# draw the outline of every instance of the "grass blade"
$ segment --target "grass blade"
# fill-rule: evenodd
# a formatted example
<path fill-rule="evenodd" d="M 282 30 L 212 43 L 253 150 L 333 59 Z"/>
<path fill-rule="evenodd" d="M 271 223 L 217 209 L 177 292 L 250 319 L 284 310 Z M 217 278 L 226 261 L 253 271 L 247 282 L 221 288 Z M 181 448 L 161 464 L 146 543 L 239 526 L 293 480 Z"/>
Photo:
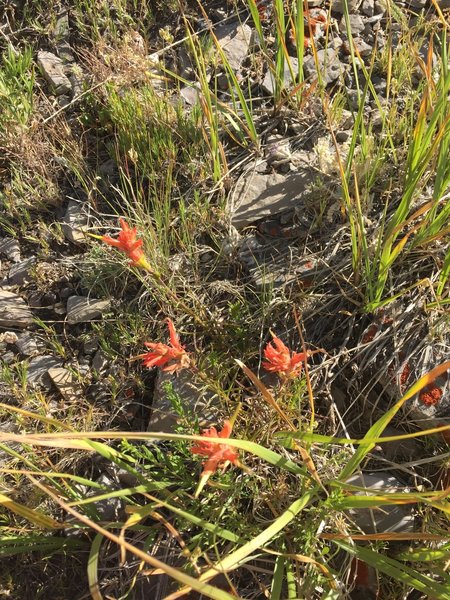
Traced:
<path fill-rule="evenodd" d="M 99 552 L 104 537 L 98 532 L 92 543 L 88 561 L 87 571 L 89 587 L 90 592 L 93 600 L 103 600 L 103 596 L 100 592 L 98 581 L 98 574 Z"/>
<path fill-rule="evenodd" d="M 450 600 L 450 577 L 446 575 L 446 583 L 442 584 L 435 581 L 431 578 L 403 564 L 398 561 L 361 546 L 354 546 L 342 541 L 334 540 L 335 544 L 360 560 L 380 571 L 412 587 L 429 596 L 442 600 Z"/>

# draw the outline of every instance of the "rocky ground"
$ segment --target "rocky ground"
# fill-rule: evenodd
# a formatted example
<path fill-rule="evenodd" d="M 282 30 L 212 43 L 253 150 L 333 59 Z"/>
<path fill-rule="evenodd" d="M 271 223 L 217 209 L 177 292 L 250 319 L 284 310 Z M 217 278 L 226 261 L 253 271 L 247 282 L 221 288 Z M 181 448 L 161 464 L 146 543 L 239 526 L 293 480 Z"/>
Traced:
<path fill-rule="evenodd" d="M 203 12 L 194 5 L 185 7 L 193 31 L 207 37 L 212 31 L 233 72 L 235 82 L 221 63 L 208 67 L 207 76 L 217 84 L 217 100 L 226 105 L 240 101 L 232 87 L 237 82 L 251 102 L 260 145 L 258 150 L 224 141 L 229 171 L 219 183 L 208 182 L 216 208 L 221 204 L 215 238 L 199 236 L 199 263 L 210 298 L 232 298 L 235 291 L 268 296 L 280 309 L 271 324 L 280 335 L 293 331 L 289 307 L 296 306 L 301 315 L 304 337 L 310 347 L 325 348 L 326 355 L 312 365 L 312 379 L 318 385 L 319 427 L 329 431 L 330 422 L 337 421 L 332 434 L 356 436 L 364 432 L 414 381 L 449 357 L 450 335 L 446 311 L 423 309 L 430 300 L 428 284 L 404 293 L 397 300 L 370 312 L 360 311 L 353 281 L 349 229 L 342 212 L 342 183 L 340 166 L 350 151 L 361 97 L 365 100 L 360 112 L 368 133 L 375 138 L 383 131 L 384 114 L 395 104 L 399 115 L 405 99 L 375 59 L 387 48 L 405 45 L 405 29 L 423 33 L 410 80 L 421 86 L 425 65 L 437 62 L 438 44 L 430 45 L 429 29 L 450 9 L 447 0 L 386 3 L 382 0 L 348 0 L 348 18 L 342 2 L 310 1 L 302 71 L 299 78 L 299 52 L 289 28 L 286 37 L 283 90 L 266 58 L 276 52 L 274 24 L 270 3 L 258 2 L 265 38 L 261 41 L 247 9 L 231 2 L 207 2 Z M 135 373 L 135 363 L 127 361 L 136 348 L 126 341 L 123 356 L 112 355 L 110 346 L 103 343 L 103 324 L 121 319 L 125 306 L 143 292 L 131 276 L 121 283 L 112 270 L 95 275 L 95 242 L 85 234 L 114 226 L 114 214 L 119 214 L 117 199 L 104 202 L 110 190 L 119 187 L 124 169 L 102 149 L 96 158 L 92 149 L 84 154 L 97 189 L 83 187 L 65 163 L 64 153 L 46 153 L 52 172 L 47 181 L 45 212 L 28 208 L 28 218 L 9 201 L 16 192 L 7 174 L 14 157 L 14 146 L 9 139 L 2 172 L 3 215 L 0 236 L 0 345 L 3 374 L 0 395 L 2 404 L 33 410 L 36 390 L 46 396 L 46 416 L 60 418 L 77 407 L 95 407 L 96 418 L 82 426 L 158 431 L 174 428 L 163 375 Z M 97 123 L 83 123 L 83 110 L 103 77 L 132 86 L 142 69 L 152 74 L 157 93 L 170 99 L 173 106 L 180 100 L 187 115 L 205 100 L 193 58 L 181 43 L 181 17 L 159 15 L 160 21 L 146 32 L 128 31 L 126 48 L 89 50 L 81 39 L 72 9 L 61 5 L 54 23 L 39 17 L 46 33 L 19 29 L 24 9 L 20 1 L 9 2 L 0 27 L 14 53 L 29 38 L 32 44 L 40 106 L 40 143 L 45 144 L 44 124 L 61 126 L 60 115 L 75 137 L 90 145 Z M 450 383 L 445 373 L 413 398 L 387 435 L 450 424 Z M 413 466 L 422 457 L 423 445 L 411 439 L 393 448 L 378 446 L 378 470 L 365 475 L 368 487 L 389 486 L 395 491 L 403 483 L 422 485 L 428 475 Z M 205 423 L 214 422 L 216 397 L 200 392 L 191 381 L 171 376 L 167 377 L 191 410 L 200 412 Z M 373 241 L 384 209 L 385 187 L 381 181 L 372 185 L 366 217 L 368 235 Z M 432 284 L 446 248 L 444 244 L 431 255 L 414 256 L 415 270 Z M 378 527 L 385 531 L 410 531 L 414 519 L 411 512 L 395 508 Z M 311 91 L 318 83 L 334 104 L 333 123 Z M 98 471 L 96 480 L 108 488 L 121 485 L 118 476 Z M 174 274 L 187 269 L 183 253 L 172 252 L 170 262 Z M 408 288 L 411 263 L 396 273 L 396 288 Z M 299 105 L 287 101 L 300 84 L 310 91 Z M 19 431 L 16 420 L 3 413 L 0 431 Z M 109 501 L 102 518 L 113 519 L 119 503 Z M 358 523 L 363 531 L 372 531 L 373 519 L 363 515 Z M 28 399 L 17 391 L 19 385 L 34 391 Z M 155 31 L 161 31 L 158 43 L 150 42 Z M 400 463 L 406 465 L 396 470 L 382 468 Z M 418 208 L 427 197 L 423 193 L 415 202 Z M 366 73 L 370 73 L 370 91 L 366 93 Z M 393 176 L 386 165 L 380 177 Z M 57 183 L 53 200 L 49 181 Z M 61 148 L 67 132 L 60 130 Z M 395 184 L 389 193 L 400 194 Z"/>

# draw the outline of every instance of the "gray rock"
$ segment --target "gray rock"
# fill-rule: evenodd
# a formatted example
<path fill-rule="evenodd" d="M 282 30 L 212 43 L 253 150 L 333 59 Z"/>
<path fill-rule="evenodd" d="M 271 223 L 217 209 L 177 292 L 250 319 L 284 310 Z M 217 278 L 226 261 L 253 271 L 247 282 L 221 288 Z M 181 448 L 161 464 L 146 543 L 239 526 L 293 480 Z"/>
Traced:
<path fill-rule="evenodd" d="M 10 351 L 5 351 L 7 352 L 2 352 L 0 358 L 2 362 L 3 363 L 7 365 L 11 364 L 15 361 L 15 357 L 14 353 Z"/>
<path fill-rule="evenodd" d="M 56 314 L 61 316 L 66 314 L 66 307 L 65 303 L 61 302 L 56 302 L 53 306 L 52 308 L 53 310 Z"/>
<path fill-rule="evenodd" d="M 355 89 L 348 89 L 347 92 L 348 99 L 349 105 L 353 110 L 357 111 L 359 106 L 359 98 L 358 91 Z"/>
<path fill-rule="evenodd" d="M 86 340 L 83 344 L 83 350 L 84 354 L 89 355 L 94 354 L 98 348 L 99 340 L 100 339 L 96 336 Z"/>
<path fill-rule="evenodd" d="M 412 9 L 414 9 L 418 10 L 422 9 L 426 6 L 427 2 L 427 0 L 406 0 L 406 6 Z"/>
<path fill-rule="evenodd" d="M 327 47 L 330 47 L 335 50 L 339 51 L 342 46 L 343 42 L 343 39 L 337 35 L 335 35 L 329 42 L 329 46 Z"/>
<path fill-rule="evenodd" d="M 11 285 L 22 285 L 28 283 L 32 280 L 32 273 L 33 267 L 36 262 L 36 257 L 30 257 L 30 258 L 15 264 L 11 266 L 8 275 L 8 283 Z"/>
<path fill-rule="evenodd" d="M 80 296 L 70 296 L 67 301 L 67 322 L 70 324 L 84 323 L 98 318 L 102 316 L 103 312 L 107 310 L 110 306 L 110 301 L 108 300 L 93 299 Z"/>
<path fill-rule="evenodd" d="M 298 59 L 294 57 L 290 57 L 289 64 L 286 60 L 284 65 L 283 82 L 283 87 L 288 88 L 296 82 L 298 75 Z M 262 82 L 262 87 L 265 92 L 273 96 L 276 88 L 275 82 L 276 83 L 275 75 L 274 75 L 269 68 L 266 73 Z"/>
<path fill-rule="evenodd" d="M 269 288 L 278 288 L 289 285 L 295 285 L 301 287 L 309 287 L 323 276 L 323 272 L 317 260 L 311 256 L 304 256 L 289 245 L 288 240 L 272 240 L 267 243 L 255 236 L 249 236 L 242 241 L 238 254 L 238 260 L 246 269 L 254 287 L 259 291 Z M 301 237 L 301 230 L 298 235 Z"/>
<path fill-rule="evenodd" d="M 123 508 L 123 500 L 120 498 L 107 498 L 104 500 L 100 500 L 94 503 L 95 507 L 97 510 L 98 515 L 102 521 L 119 521 Z M 93 489 L 92 493 L 88 493 L 88 496 L 97 496 L 103 493 L 112 492 L 119 489 L 119 484 L 104 473 L 102 473 L 96 482 L 103 486 L 105 489 L 103 492 L 97 489 Z"/>
<path fill-rule="evenodd" d="M 0 290 L 0 327 L 12 327 L 25 328 L 33 323 L 33 316 L 28 306 L 22 298 L 16 294 L 5 290 Z"/>
<path fill-rule="evenodd" d="M 109 189 L 111 185 L 116 185 L 119 181 L 119 171 L 117 163 L 114 159 L 109 159 L 101 164 L 98 169 L 99 177 L 99 183 L 105 192 Z"/>
<path fill-rule="evenodd" d="M 354 117 L 351 111 L 344 109 L 342 111 L 340 126 L 343 130 L 348 130 L 353 128 L 354 122 Z"/>
<path fill-rule="evenodd" d="M 58 42 L 68 39 L 70 31 L 69 28 L 69 12 L 67 8 L 63 8 L 58 12 L 57 19 L 55 25 L 53 29 L 53 35 L 57 43 Z"/>
<path fill-rule="evenodd" d="M 404 406 L 403 410 L 408 421 L 417 425 L 424 429 L 450 424 L 450 395 L 449 374 L 444 374 L 437 378 Z M 430 368 L 425 368 L 424 372 L 430 371 Z M 433 364 L 440 364 L 442 361 Z"/>
<path fill-rule="evenodd" d="M 71 371 L 62 367 L 52 367 L 48 369 L 48 375 L 64 399 L 69 402 L 73 402 L 79 399 L 80 395 L 80 387 L 73 382 L 73 376 Z"/>
<path fill-rule="evenodd" d="M 98 518 L 102 521 L 108 522 L 121 520 L 123 505 L 123 500 L 118 497 L 114 497 L 93 502 L 93 505 L 97 511 Z M 78 487 L 83 497 L 91 498 L 112 492 L 119 489 L 119 483 L 103 472 L 96 482 L 102 486 L 102 489 L 82 485 Z"/>
<path fill-rule="evenodd" d="M 411 438 L 410 439 L 406 439 L 381 443 L 378 444 L 380 447 L 383 454 L 388 460 L 397 462 L 403 460 L 410 462 L 420 457 L 423 450 L 423 446 L 417 439 Z M 381 437 L 391 437 L 403 435 L 406 433 L 405 432 L 389 425 L 384 430 Z"/>
<path fill-rule="evenodd" d="M 277 214 L 286 210 L 294 209 L 305 195 L 309 194 L 311 185 L 316 180 L 316 174 L 308 165 L 309 154 L 305 153 L 305 162 L 297 171 L 284 175 L 277 173 L 261 174 L 252 170 L 245 173 L 241 176 L 231 197 L 232 201 L 230 205 L 231 217 L 231 224 L 238 229 L 240 229 L 265 217 Z"/>
<path fill-rule="evenodd" d="M 148 62 L 148 67 L 147 72 L 152 80 L 153 89 L 156 93 L 161 94 L 165 93 L 166 87 L 166 75 L 161 67 L 162 65 L 158 51 L 147 56 Z M 137 40 L 142 40 L 142 44 L 144 44 L 143 38 L 138 34 Z"/>
<path fill-rule="evenodd" d="M 383 392 L 391 398 L 392 402 L 397 402 L 414 382 L 448 359 L 448 350 L 450 343 L 448 325 L 444 320 L 435 320 L 430 316 L 425 317 L 421 312 L 416 312 L 413 303 L 406 307 L 399 302 L 393 302 L 386 308 L 377 309 L 374 313 L 372 321 L 360 337 L 363 344 L 367 344 L 367 361 L 371 352 L 371 341 L 378 343 L 384 337 L 387 343 L 377 359 L 378 380 L 383 384 Z M 403 404 L 402 409 L 403 422 L 426 429 L 450 424 L 450 372 L 446 371 Z M 400 330 L 408 341 L 396 344 L 396 338 L 388 336 L 390 330 Z"/>
<path fill-rule="evenodd" d="M 38 353 L 38 346 L 36 340 L 28 331 L 19 335 L 15 345 L 20 353 L 25 356 L 32 356 Z"/>
<path fill-rule="evenodd" d="M 43 355 L 31 359 L 28 365 L 27 376 L 27 383 L 34 385 L 41 385 L 47 388 L 51 387 L 51 381 L 48 373 L 49 369 L 60 366 L 61 361 L 50 355 Z"/>
<path fill-rule="evenodd" d="M 373 47 L 368 44 L 365 40 L 360 37 L 354 37 L 353 40 L 354 47 L 361 56 L 362 57 L 370 56 L 373 51 Z M 343 44 L 343 52 L 348 55 L 351 55 L 350 44 L 347 40 Z"/>
<path fill-rule="evenodd" d="M 95 353 L 92 363 L 92 369 L 98 373 L 102 373 L 107 367 L 109 363 L 109 359 L 107 355 L 102 351 L 104 350 L 100 349 Z"/>
<path fill-rule="evenodd" d="M 167 433 L 174 432 L 180 418 L 169 399 L 166 389 L 167 384 L 171 384 L 172 392 L 176 395 L 189 422 L 194 422 L 196 418 L 200 427 L 204 427 L 217 424 L 218 404 L 217 396 L 209 390 L 202 389 L 193 381 L 192 376 L 187 370 L 181 371 L 177 374 L 168 373 L 158 370 L 155 386 L 152 411 L 147 430 L 151 432 L 162 431 Z"/>
<path fill-rule="evenodd" d="M 363 14 L 371 18 L 374 14 L 374 0 L 363 0 L 361 7 L 361 10 Z"/>
<path fill-rule="evenodd" d="M 57 44 L 58 55 L 61 59 L 65 65 L 69 65 L 75 62 L 75 58 L 73 50 L 68 41 L 64 40 Z"/>
<path fill-rule="evenodd" d="M 387 84 L 386 79 L 375 77 L 373 79 L 373 85 L 376 92 L 378 96 L 382 96 L 384 98 L 386 94 L 387 86 Z"/>
<path fill-rule="evenodd" d="M 38 65 L 44 77 L 56 95 L 61 95 L 69 93 L 72 89 L 70 81 L 66 75 L 64 69 L 64 64 L 62 60 L 52 53 L 44 51 L 38 51 L 37 61 Z"/>
<path fill-rule="evenodd" d="M 250 26 L 235 22 L 233 23 L 225 23 L 218 26 L 215 30 L 215 34 L 219 43 L 230 66 L 236 74 L 238 72 L 243 61 L 247 56 L 251 41 L 251 36 L 252 30 Z"/>
<path fill-rule="evenodd" d="M 185 86 L 180 89 L 180 95 L 188 105 L 192 106 L 198 103 L 201 96 L 201 92 L 198 86 L 193 85 L 190 86 Z"/>
<path fill-rule="evenodd" d="M 348 514 L 353 522 L 365 533 L 409 532 L 415 529 L 414 516 L 409 505 L 393 505 L 382 505 L 379 509 L 375 508 L 370 508 L 352 509 L 348 510 Z M 388 473 L 382 472 L 372 474 L 366 473 L 356 474 L 349 478 L 345 483 L 365 488 L 367 492 L 359 491 L 350 492 L 356 495 L 363 495 L 368 496 L 372 495 L 407 492 L 409 491 L 394 477 Z"/>
<path fill-rule="evenodd" d="M 178 49 L 177 56 L 176 69 L 181 78 L 190 81 L 194 80 L 193 73 L 193 67 L 191 58 L 185 46 L 180 46 Z"/>
<path fill-rule="evenodd" d="M 335 136 L 338 143 L 342 143 L 346 142 L 349 138 L 351 134 L 352 133 L 348 130 L 344 130 L 336 132 Z"/>
<path fill-rule="evenodd" d="M 445 10 L 450 8 L 450 0 L 437 0 L 437 2 L 441 10 Z"/>
<path fill-rule="evenodd" d="M 0 253 L 7 257 L 7 258 L 13 262 L 20 262 L 21 258 L 20 251 L 20 247 L 18 241 L 13 238 L 2 238 L 0 241 Z"/>
<path fill-rule="evenodd" d="M 387 0 L 375 0 L 374 5 L 374 11 L 376 15 L 382 15 L 386 12 L 387 4 Z"/>
<path fill-rule="evenodd" d="M 365 20 L 358 14 L 349 14 L 349 20 L 350 28 L 352 35 L 357 35 L 362 32 L 365 28 L 366 24 Z M 339 28 L 340 32 L 344 34 L 347 32 L 347 29 L 345 17 L 343 16 L 340 21 Z"/>
<path fill-rule="evenodd" d="M 337 51 L 329 47 L 327 50 L 322 49 L 317 52 L 317 57 L 320 74 L 325 85 L 329 85 L 338 79 L 343 69 L 343 65 L 340 62 Z M 305 58 L 304 63 L 304 71 L 307 78 L 317 77 L 317 71 L 315 57 L 311 55 Z"/>
<path fill-rule="evenodd" d="M 380 111 L 376 108 L 377 109 L 373 109 L 370 115 L 370 119 L 373 129 L 380 130 L 382 130 L 381 129 L 383 125 L 383 117 Z"/>
<path fill-rule="evenodd" d="M 74 200 L 70 200 L 61 223 L 61 227 L 66 239 L 73 243 L 79 244 L 86 242 L 86 237 L 84 233 L 86 229 L 88 220 L 86 212 L 88 209 L 88 203 L 78 202 Z"/>
<path fill-rule="evenodd" d="M 77 371 L 78 375 L 82 378 L 87 376 L 89 374 L 90 370 L 90 362 L 88 357 L 87 356 L 85 357 L 81 357 L 78 361 L 77 367 Z"/>
<path fill-rule="evenodd" d="M 134 474 L 127 471 L 126 469 L 117 467 L 113 462 L 109 466 L 108 471 L 112 471 L 113 475 L 123 487 L 134 487 L 139 484 L 139 480 Z"/>
<path fill-rule="evenodd" d="M 345 9 L 345 0 L 332 0 L 332 12 L 343 14 Z M 361 0 L 347 0 L 347 4 L 349 12 L 351 13 L 356 11 L 361 3 Z"/>

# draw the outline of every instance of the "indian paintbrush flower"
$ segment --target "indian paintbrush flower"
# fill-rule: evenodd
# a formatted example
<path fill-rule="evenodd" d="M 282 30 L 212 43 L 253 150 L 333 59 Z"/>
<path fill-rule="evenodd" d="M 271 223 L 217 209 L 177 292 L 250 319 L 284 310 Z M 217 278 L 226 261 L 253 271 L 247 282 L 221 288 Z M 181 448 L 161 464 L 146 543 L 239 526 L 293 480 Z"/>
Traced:
<path fill-rule="evenodd" d="M 144 366 L 149 368 L 156 367 L 160 367 L 162 371 L 169 372 L 174 372 L 190 366 L 190 360 L 189 355 L 181 344 L 179 338 L 172 321 L 168 317 L 167 321 L 169 332 L 169 344 L 165 344 L 160 342 L 146 342 L 145 346 L 151 350 L 150 352 L 143 354 L 138 357 L 142 359 Z"/>
<path fill-rule="evenodd" d="M 132 265 L 138 267 L 151 271 L 152 270 L 146 258 L 142 247 L 144 241 L 137 238 L 137 229 L 129 226 L 123 218 L 119 218 L 121 230 L 117 238 L 113 238 L 105 235 L 100 237 L 102 241 L 109 245 L 117 248 L 123 251 L 127 255 L 130 260 Z"/>
<path fill-rule="evenodd" d="M 212 443 L 206 439 L 198 442 L 191 449 L 191 453 L 202 455 L 208 458 L 204 465 L 202 475 L 207 473 L 212 474 L 216 471 L 220 463 L 229 462 L 235 464 L 238 459 L 238 455 L 234 448 L 226 444 Z M 225 420 L 222 430 L 218 433 L 216 428 L 212 427 L 203 431 L 202 436 L 206 438 L 229 438 L 232 430 L 232 426 L 229 420 Z"/>
<path fill-rule="evenodd" d="M 266 361 L 261 362 L 265 370 L 276 373 L 286 378 L 294 378 L 300 375 L 307 354 L 303 353 L 292 352 L 277 336 L 273 335 L 273 341 L 268 343 L 264 350 L 264 357 Z"/>
<path fill-rule="evenodd" d="M 217 469 L 222 462 L 225 466 L 229 462 L 233 464 L 239 464 L 237 451 L 231 446 L 227 444 L 216 443 L 208 441 L 208 438 L 229 438 L 232 431 L 232 425 L 229 420 L 225 420 L 221 431 L 218 433 L 216 428 L 212 427 L 203 431 L 202 435 L 205 439 L 196 443 L 191 449 L 192 453 L 207 457 L 207 459 L 204 464 L 199 484 L 197 488 L 195 496 L 197 497 L 209 478 Z"/>

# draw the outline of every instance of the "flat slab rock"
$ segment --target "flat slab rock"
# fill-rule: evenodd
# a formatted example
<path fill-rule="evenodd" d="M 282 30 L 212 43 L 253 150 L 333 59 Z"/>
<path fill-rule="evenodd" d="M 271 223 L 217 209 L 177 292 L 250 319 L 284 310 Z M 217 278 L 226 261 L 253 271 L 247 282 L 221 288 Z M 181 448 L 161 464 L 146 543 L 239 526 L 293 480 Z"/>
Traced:
<path fill-rule="evenodd" d="M 20 250 L 20 246 L 17 240 L 13 238 L 0 238 L 0 254 L 5 256 L 13 262 L 20 262 L 21 258 Z"/>
<path fill-rule="evenodd" d="M 15 345 L 18 351 L 25 356 L 32 356 L 38 354 L 39 350 L 38 349 L 38 345 L 36 340 L 29 332 L 25 332 L 20 334 L 15 342 Z"/>
<path fill-rule="evenodd" d="M 252 32 L 251 27 L 245 24 L 240 24 L 238 21 L 233 23 L 225 23 L 219 26 L 215 30 L 215 34 L 223 52 L 227 59 L 231 68 L 236 72 L 238 71 L 249 50 Z"/>
<path fill-rule="evenodd" d="M 300 166 L 297 170 L 286 175 L 278 173 L 265 173 L 257 172 L 255 168 L 243 174 L 238 181 L 234 191 L 231 196 L 229 207 L 231 214 L 231 224 L 239 230 L 261 219 L 289 210 L 293 210 L 309 192 L 312 184 L 318 175 L 305 162 L 305 166 Z"/>
<path fill-rule="evenodd" d="M 397 532 L 409 532 L 415 530 L 415 520 L 410 505 L 399 505 L 394 503 L 391 505 L 383 505 L 380 509 L 364 508 L 348 510 L 348 514 L 353 522 L 365 533 L 370 534 L 374 533 Z M 373 474 L 367 473 L 356 474 L 349 478 L 345 483 L 364 488 L 368 491 L 351 491 L 352 494 L 369 496 L 372 495 L 407 492 L 409 490 L 403 486 L 397 478 L 386 472 L 378 472 Z"/>
<path fill-rule="evenodd" d="M 9 271 L 8 276 L 8 285 L 22 285 L 30 282 L 33 278 L 32 273 L 37 261 L 36 257 L 32 256 L 22 261 L 16 263 L 12 265 Z"/>
<path fill-rule="evenodd" d="M 25 328 L 33 323 L 33 316 L 31 311 L 25 301 L 21 297 L 14 293 L 4 290 L 0 290 L 0 327 L 12 327 Z"/>
<path fill-rule="evenodd" d="M 147 431 L 152 432 L 174 433 L 180 418 L 176 413 L 170 401 L 166 386 L 170 385 L 173 391 L 178 397 L 182 404 L 183 410 L 187 416 L 196 417 L 201 428 L 217 424 L 218 405 L 217 396 L 208 390 L 202 390 L 193 382 L 191 374 L 187 371 L 182 371 L 177 374 L 166 373 L 159 370 L 156 379 L 152 409 Z"/>
<path fill-rule="evenodd" d="M 61 366 L 61 361 L 50 355 L 44 355 L 33 358 L 29 361 L 27 373 L 27 383 L 34 385 L 41 385 L 47 388 L 51 387 L 51 384 L 49 376 L 49 370 L 53 368 Z"/>
<path fill-rule="evenodd" d="M 43 51 L 39 51 L 37 57 L 37 63 L 44 77 L 54 93 L 57 95 L 61 95 L 69 93 L 72 88 L 71 82 L 66 75 L 63 61 L 51 52 Z"/>
<path fill-rule="evenodd" d="M 289 64 L 286 60 L 284 64 L 283 83 L 284 87 L 289 87 L 297 80 L 299 68 L 298 67 L 298 59 L 294 57 L 289 57 Z M 261 84 L 265 92 L 271 95 L 275 92 L 276 86 L 276 79 L 274 73 L 269 69 L 268 69 Z"/>
<path fill-rule="evenodd" d="M 64 399 L 70 402 L 78 400 L 81 393 L 79 387 L 73 380 L 73 376 L 71 371 L 65 368 L 57 366 L 55 366 L 48 369 L 47 373 L 54 384 Z"/>
<path fill-rule="evenodd" d="M 67 301 L 67 322 L 70 324 L 77 324 L 91 321 L 100 318 L 105 311 L 110 307 L 110 301 L 106 300 L 96 299 L 79 296 L 70 296 Z"/>
<path fill-rule="evenodd" d="M 241 244 L 238 255 L 238 260 L 247 270 L 256 288 L 261 289 L 265 287 L 277 288 L 285 285 L 296 284 L 305 288 L 310 287 L 316 280 L 325 278 L 325 269 L 316 255 L 305 255 L 298 249 L 290 245 L 287 239 L 265 243 L 255 236 L 251 236 L 244 239 Z"/>

